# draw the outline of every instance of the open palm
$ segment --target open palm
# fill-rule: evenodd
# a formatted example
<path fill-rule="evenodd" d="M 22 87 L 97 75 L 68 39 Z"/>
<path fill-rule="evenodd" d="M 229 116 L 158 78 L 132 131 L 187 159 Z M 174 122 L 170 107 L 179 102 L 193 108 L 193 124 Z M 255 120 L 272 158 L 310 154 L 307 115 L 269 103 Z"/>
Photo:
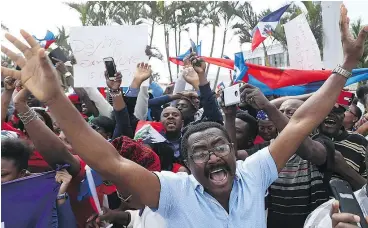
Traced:
<path fill-rule="evenodd" d="M 15 79 L 20 79 L 23 86 L 25 87 L 39 100 L 46 103 L 54 98 L 56 95 L 61 93 L 61 85 L 57 78 L 57 72 L 53 68 L 49 59 L 45 52 L 31 35 L 23 30 L 21 30 L 21 34 L 30 46 L 30 47 L 8 33 L 5 36 L 15 47 L 23 53 L 24 57 L 16 54 L 12 51 L 2 45 L 0 50 L 17 64 L 21 69 L 21 71 L 19 71 L 2 67 L 1 71 L 3 75 L 10 76 Z"/>
<path fill-rule="evenodd" d="M 138 63 L 137 66 L 135 74 L 135 78 L 143 82 L 149 78 L 151 76 L 152 72 L 151 65 L 150 65 L 146 63 Z"/>

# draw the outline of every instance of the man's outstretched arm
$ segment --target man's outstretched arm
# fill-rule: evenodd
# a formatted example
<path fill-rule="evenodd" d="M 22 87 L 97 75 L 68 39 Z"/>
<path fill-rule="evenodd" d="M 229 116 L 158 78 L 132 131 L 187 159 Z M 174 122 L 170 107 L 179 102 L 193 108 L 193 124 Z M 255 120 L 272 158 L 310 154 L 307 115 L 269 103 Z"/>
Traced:
<path fill-rule="evenodd" d="M 285 128 L 270 146 L 270 152 L 276 164 L 279 171 L 283 168 L 288 160 L 295 152 L 302 142 L 322 121 L 329 113 L 336 102 L 337 98 L 345 84 L 347 78 L 334 72 L 326 81 L 321 88 L 306 101 L 304 103 L 295 113 Z M 354 39 L 349 30 L 349 19 L 347 16 L 347 10 L 343 4 L 341 7 L 340 23 L 341 37 L 344 55 L 344 62 L 341 67 L 346 70 L 351 72 L 353 68 L 357 65 L 358 61 L 361 57 L 364 49 L 364 43 L 368 33 L 368 26 L 366 26 L 360 32 L 357 40 Z"/>

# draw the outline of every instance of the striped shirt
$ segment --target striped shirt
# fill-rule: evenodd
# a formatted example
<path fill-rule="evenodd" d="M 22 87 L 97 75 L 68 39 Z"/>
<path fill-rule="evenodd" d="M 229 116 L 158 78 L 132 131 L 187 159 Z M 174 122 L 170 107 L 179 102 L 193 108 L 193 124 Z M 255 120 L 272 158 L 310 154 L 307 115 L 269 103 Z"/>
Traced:
<path fill-rule="evenodd" d="M 324 177 L 327 165 L 327 161 L 331 161 L 330 157 L 334 155 L 334 149 L 332 141 L 326 138 L 317 140 L 326 147 L 327 153 L 326 163 L 324 165 L 320 166 L 315 165 L 297 155 L 290 158 L 286 165 L 280 172 L 277 180 L 270 186 L 267 200 L 268 214 L 268 228 L 276 227 L 289 228 L 296 228 L 303 227 L 305 220 L 310 213 L 320 205 L 329 200 L 328 186 Z"/>
<path fill-rule="evenodd" d="M 349 131 L 343 130 L 343 132 L 338 136 L 332 139 L 335 145 L 335 149 L 341 153 L 345 159 L 348 165 L 365 178 L 367 177 L 366 168 L 365 158 L 366 154 L 366 150 L 368 143 L 367 139 L 365 139 L 362 135 Z M 333 177 L 342 179 L 342 177 L 335 173 L 334 173 Z"/>
<path fill-rule="evenodd" d="M 304 228 L 321 228 L 332 227 L 332 223 L 330 215 L 330 211 L 332 206 L 333 200 L 331 200 L 327 202 L 320 206 L 308 216 L 305 223 Z M 357 200 L 361 208 L 364 215 L 364 216 L 368 216 L 368 203 L 367 190 L 367 186 L 364 186 L 364 187 L 354 193 Z"/>

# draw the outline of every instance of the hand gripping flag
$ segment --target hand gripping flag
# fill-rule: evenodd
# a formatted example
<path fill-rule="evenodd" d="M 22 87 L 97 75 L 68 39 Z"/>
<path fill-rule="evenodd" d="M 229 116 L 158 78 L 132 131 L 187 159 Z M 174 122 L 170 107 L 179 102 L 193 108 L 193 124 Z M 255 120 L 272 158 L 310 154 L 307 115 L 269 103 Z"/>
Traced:
<path fill-rule="evenodd" d="M 52 216 L 56 201 L 56 197 L 59 190 L 60 184 L 55 181 L 55 171 L 39 174 L 38 174 L 1 184 L 1 206 L 3 210 L 1 212 L 1 220 L 3 227 L 7 228 L 16 227 L 14 228 L 27 227 L 32 227 L 36 228 L 51 227 Z"/>
<path fill-rule="evenodd" d="M 35 37 L 37 36 L 33 36 L 36 40 L 42 44 L 44 43 L 44 49 L 48 49 L 52 43 L 53 43 L 57 40 L 56 39 L 54 35 L 51 31 L 47 30 L 45 37 L 43 39 L 39 39 Z"/>
<path fill-rule="evenodd" d="M 189 48 L 185 53 L 180 55 L 176 57 L 169 57 L 169 61 L 170 61 L 175 64 L 183 66 L 184 64 L 183 59 L 191 53 L 191 48 Z M 200 56 L 201 56 L 201 49 L 202 41 L 200 41 L 200 44 L 196 46 L 197 51 L 197 55 Z M 195 45 L 193 41 L 191 40 L 192 45 Z"/>
<path fill-rule="evenodd" d="M 254 51 L 272 32 L 276 27 L 278 24 L 281 17 L 291 4 L 288 4 L 273 12 L 267 15 L 260 20 L 257 25 L 253 30 L 252 33 L 252 51 Z"/>

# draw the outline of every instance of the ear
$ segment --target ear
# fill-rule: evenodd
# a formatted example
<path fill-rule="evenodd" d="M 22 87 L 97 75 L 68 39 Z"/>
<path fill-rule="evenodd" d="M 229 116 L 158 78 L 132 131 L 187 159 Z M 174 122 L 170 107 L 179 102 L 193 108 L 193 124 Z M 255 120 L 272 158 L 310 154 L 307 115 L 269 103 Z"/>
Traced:
<path fill-rule="evenodd" d="M 19 178 L 25 177 L 27 173 L 27 170 L 24 169 L 20 171 L 22 172 L 19 173 Z"/>

